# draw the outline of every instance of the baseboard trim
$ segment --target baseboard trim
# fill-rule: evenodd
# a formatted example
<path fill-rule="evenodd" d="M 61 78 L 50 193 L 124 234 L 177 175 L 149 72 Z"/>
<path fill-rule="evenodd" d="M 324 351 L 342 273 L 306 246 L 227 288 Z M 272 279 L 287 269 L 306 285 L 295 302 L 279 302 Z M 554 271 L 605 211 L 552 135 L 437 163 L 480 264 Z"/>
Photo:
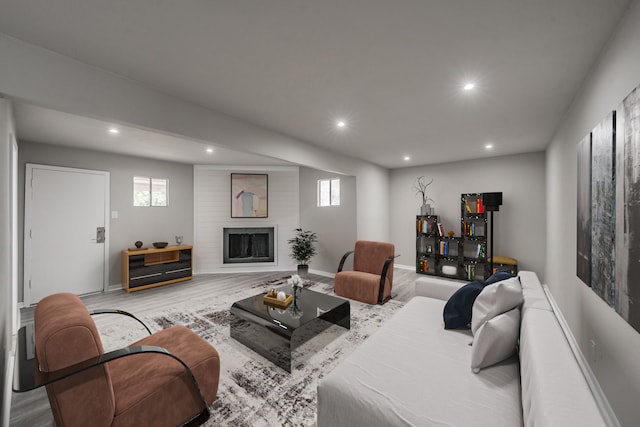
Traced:
<path fill-rule="evenodd" d="M 290 272 L 295 271 L 295 265 L 289 268 L 276 266 L 266 267 L 267 266 L 260 267 L 256 266 L 255 268 L 246 268 L 247 266 L 243 266 L 239 263 L 234 266 L 233 265 L 219 269 L 202 271 L 203 270 L 194 271 L 193 274 L 194 276 L 198 275 L 207 274 L 218 274 L 241 273 L 261 273 L 286 272 Z"/>
<path fill-rule="evenodd" d="M 296 270 L 295 266 L 289 269 L 277 268 L 253 269 L 248 270 L 244 269 L 239 269 L 220 271 L 204 271 L 194 272 L 193 277 L 197 276 L 209 274 L 217 274 L 240 273 L 267 273 L 280 272 L 290 274 L 295 274 Z M 326 272 L 321 270 L 309 269 L 309 273 L 319 275 L 324 277 L 333 278 L 335 277 L 335 273 Z"/>
<path fill-rule="evenodd" d="M 581 350 L 577 342 L 555 300 L 548 286 L 545 284 L 542 286 L 549 302 L 567 340 L 577 362 L 587 382 L 596 403 L 607 425 L 611 427 L 621 427 L 621 426 L 602 389 L 589 364 Z"/>
<path fill-rule="evenodd" d="M 309 273 L 310 273 L 318 275 L 325 277 L 331 278 L 335 278 L 335 273 L 331 273 L 323 271 L 311 269 L 310 268 Z"/>

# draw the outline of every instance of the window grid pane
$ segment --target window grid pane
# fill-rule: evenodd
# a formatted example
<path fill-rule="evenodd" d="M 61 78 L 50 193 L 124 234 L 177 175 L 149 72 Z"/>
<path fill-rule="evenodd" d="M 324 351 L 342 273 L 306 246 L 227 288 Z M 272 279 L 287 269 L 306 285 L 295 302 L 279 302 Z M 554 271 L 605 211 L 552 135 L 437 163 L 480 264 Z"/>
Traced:
<path fill-rule="evenodd" d="M 151 180 L 152 197 L 151 202 L 151 206 L 168 206 L 167 187 L 167 179 L 155 179 L 155 178 Z"/>
<path fill-rule="evenodd" d="M 334 206 L 336 206 L 340 205 L 340 180 L 338 179 L 333 179 L 330 181 L 331 185 L 330 184 L 331 189 L 330 191 L 331 195 L 330 204 Z"/>
<path fill-rule="evenodd" d="M 150 206 L 150 184 L 151 186 L 150 178 L 146 177 L 134 177 L 133 182 L 133 206 Z"/>
<path fill-rule="evenodd" d="M 318 180 L 318 206 L 330 206 L 330 184 L 329 180 Z"/>

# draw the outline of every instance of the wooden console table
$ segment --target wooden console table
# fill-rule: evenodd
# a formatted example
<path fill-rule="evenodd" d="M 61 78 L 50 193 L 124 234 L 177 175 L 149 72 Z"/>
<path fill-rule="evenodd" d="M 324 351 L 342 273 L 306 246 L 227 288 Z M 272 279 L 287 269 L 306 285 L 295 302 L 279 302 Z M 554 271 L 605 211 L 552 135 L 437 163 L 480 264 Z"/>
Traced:
<path fill-rule="evenodd" d="M 132 249 L 122 250 L 122 286 L 125 291 L 130 292 L 168 284 L 192 279 L 193 272 L 192 253 L 193 248 L 189 245 L 182 245 L 178 246 L 169 246 L 165 248 Z"/>

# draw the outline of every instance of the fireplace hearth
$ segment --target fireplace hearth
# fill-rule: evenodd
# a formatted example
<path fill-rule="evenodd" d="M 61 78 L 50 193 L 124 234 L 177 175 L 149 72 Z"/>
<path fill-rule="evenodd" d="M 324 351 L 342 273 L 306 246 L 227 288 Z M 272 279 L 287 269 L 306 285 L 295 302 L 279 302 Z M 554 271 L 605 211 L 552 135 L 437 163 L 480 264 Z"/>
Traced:
<path fill-rule="evenodd" d="M 223 239 L 223 264 L 238 263 L 253 263 L 274 262 L 274 227 L 242 227 L 240 228 L 224 228 Z"/>

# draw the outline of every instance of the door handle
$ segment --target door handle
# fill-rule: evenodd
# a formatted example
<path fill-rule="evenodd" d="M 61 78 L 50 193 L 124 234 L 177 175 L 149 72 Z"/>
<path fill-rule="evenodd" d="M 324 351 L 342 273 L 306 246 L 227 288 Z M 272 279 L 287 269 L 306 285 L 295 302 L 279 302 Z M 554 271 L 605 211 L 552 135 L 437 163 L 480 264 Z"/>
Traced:
<path fill-rule="evenodd" d="M 96 243 L 104 243 L 105 241 L 105 227 L 97 227 L 96 238 Z"/>

